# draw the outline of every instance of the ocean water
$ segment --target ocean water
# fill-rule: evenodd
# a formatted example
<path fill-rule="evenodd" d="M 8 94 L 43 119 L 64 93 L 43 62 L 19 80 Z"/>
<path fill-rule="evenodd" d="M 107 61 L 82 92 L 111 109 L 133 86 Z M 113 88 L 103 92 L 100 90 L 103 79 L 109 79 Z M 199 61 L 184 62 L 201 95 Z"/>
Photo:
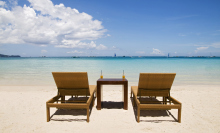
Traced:
<path fill-rule="evenodd" d="M 139 73 L 143 72 L 150 73 L 177 73 L 173 85 L 209 85 L 211 84 L 216 85 L 220 85 L 220 58 L 137 58 L 109 58 L 105 57 L 93 58 L 67 58 L 61 57 L 57 58 L 53 58 L 0 58 L 0 85 L 37 85 L 41 86 L 48 85 L 55 85 L 51 72 L 88 72 L 89 82 L 91 84 L 96 84 L 97 78 L 98 80 L 102 69 L 104 79 L 105 78 L 121 78 L 124 70 L 126 79 L 128 79 L 130 85 L 138 85 Z"/>

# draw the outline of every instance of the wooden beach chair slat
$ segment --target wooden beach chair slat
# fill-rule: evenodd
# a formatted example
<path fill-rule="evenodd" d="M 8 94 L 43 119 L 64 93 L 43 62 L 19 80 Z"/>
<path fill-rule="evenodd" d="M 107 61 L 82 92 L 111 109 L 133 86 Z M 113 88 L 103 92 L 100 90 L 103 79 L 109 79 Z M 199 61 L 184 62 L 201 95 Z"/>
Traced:
<path fill-rule="evenodd" d="M 131 98 L 133 94 L 133 107 L 136 103 L 137 107 L 137 122 L 141 121 L 140 120 L 140 110 L 144 109 L 155 110 L 159 110 L 178 109 L 178 121 L 180 124 L 181 120 L 181 109 L 182 103 L 170 96 L 170 92 L 176 73 L 140 73 L 138 86 L 131 86 Z M 162 97 L 163 99 L 163 101 L 146 101 L 148 100 L 143 101 L 142 99 L 147 97 L 149 98 L 150 97 L 151 98 L 153 96 L 158 97 Z M 171 104 L 167 104 L 167 99 L 168 101 Z"/>
<path fill-rule="evenodd" d="M 94 94 L 96 91 L 96 85 L 89 85 L 88 79 L 87 72 L 52 72 L 58 91 L 58 95 L 54 97 L 46 102 L 47 116 L 47 122 L 50 121 L 50 107 L 53 107 L 67 109 L 87 109 L 87 122 L 89 122 L 89 108 L 92 101 L 93 106 L 94 104 Z M 66 101 L 64 97 L 69 95 L 70 96 L 75 96 L 75 100 L 73 101 Z M 86 96 L 86 99 L 82 100 L 80 100 L 78 96 Z"/>
<path fill-rule="evenodd" d="M 89 87 L 87 73 L 85 72 L 52 72 L 54 79 L 58 89 L 88 89 Z"/>

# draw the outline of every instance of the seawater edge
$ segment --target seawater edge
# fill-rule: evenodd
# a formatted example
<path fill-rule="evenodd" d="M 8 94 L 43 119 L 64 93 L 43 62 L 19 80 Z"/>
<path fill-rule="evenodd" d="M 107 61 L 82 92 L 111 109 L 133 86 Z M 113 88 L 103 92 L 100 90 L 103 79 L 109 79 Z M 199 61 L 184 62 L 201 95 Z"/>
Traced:
<path fill-rule="evenodd" d="M 129 85 L 138 85 L 139 72 L 158 73 L 167 73 L 171 72 L 177 73 L 174 83 L 174 85 L 178 85 L 209 84 L 219 84 L 220 78 L 220 57 L 207 58 L 209 57 L 193 57 L 179 58 L 169 57 L 171 58 L 163 57 L 132 57 L 134 58 L 126 57 L 82 57 L 78 58 L 64 57 L 48 57 L 44 58 L 36 57 L 25 57 L 15 58 L 12 57 L 8 58 L 0 58 L 0 85 L 55 85 L 52 77 L 51 72 L 56 71 L 68 71 L 72 72 L 77 71 L 84 71 L 88 72 L 89 80 L 90 84 L 96 84 L 96 81 L 100 76 L 101 69 L 103 72 L 103 78 L 121 78 L 124 69 L 125 76 L 129 81 Z"/>

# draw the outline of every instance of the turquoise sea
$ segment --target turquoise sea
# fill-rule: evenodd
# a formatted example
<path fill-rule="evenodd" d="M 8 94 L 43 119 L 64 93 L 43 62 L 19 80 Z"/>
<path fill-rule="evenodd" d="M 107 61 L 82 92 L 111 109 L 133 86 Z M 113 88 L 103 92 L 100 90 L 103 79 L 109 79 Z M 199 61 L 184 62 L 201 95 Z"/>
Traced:
<path fill-rule="evenodd" d="M 55 85 L 51 72 L 88 72 L 88 75 L 90 84 L 96 84 L 97 79 L 100 77 L 101 70 L 102 70 L 104 78 L 121 78 L 124 69 L 125 76 L 128 80 L 130 85 L 138 85 L 139 73 L 143 72 L 150 73 L 177 73 L 176 77 L 174 81 L 174 85 L 207 85 L 211 84 L 216 85 L 220 85 L 220 58 L 158 58 L 160 57 L 154 58 L 141 58 L 137 57 L 133 58 L 124 58 L 102 57 L 72 58 L 68 57 L 34 58 L 26 58 L 23 57 L 19 58 L 0 58 L 0 85 L 37 85 L 41 86 L 48 85 Z"/>

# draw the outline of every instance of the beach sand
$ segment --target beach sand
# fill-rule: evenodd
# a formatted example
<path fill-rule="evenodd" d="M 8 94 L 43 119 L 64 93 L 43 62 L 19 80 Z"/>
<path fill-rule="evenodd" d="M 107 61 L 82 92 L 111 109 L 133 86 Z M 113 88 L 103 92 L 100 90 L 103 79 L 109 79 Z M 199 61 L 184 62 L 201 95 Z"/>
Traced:
<path fill-rule="evenodd" d="M 122 101 L 122 91 L 121 86 L 104 86 L 103 91 L 103 101 L 116 101 L 110 104 L 110 109 L 106 108 L 99 110 L 96 109 L 97 100 L 95 100 L 95 105 L 91 112 L 89 124 L 86 121 L 86 110 L 58 110 L 55 108 L 51 108 L 51 121 L 46 123 L 46 101 L 50 99 L 57 94 L 56 86 L 0 86 L 0 98 L 1 96 L 0 105 L 0 133 L 21 132 L 23 133 L 28 132 L 54 132 L 52 133 L 61 132 L 92 132 L 96 133 L 105 132 L 112 132 L 116 133 L 127 132 L 176 132 L 180 133 L 191 132 L 205 132 L 220 133 L 220 87 L 212 85 L 195 85 L 191 86 L 173 86 L 171 90 L 171 95 L 182 103 L 182 122 L 180 123 L 176 122 L 177 116 L 177 110 L 161 111 L 146 111 L 148 110 L 141 111 L 140 123 L 136 122 L 134 110 L 131 103 L 130 94 L 130 85 L 129 88 L 128 110 L 121 109 L 117 101 Z"/>

